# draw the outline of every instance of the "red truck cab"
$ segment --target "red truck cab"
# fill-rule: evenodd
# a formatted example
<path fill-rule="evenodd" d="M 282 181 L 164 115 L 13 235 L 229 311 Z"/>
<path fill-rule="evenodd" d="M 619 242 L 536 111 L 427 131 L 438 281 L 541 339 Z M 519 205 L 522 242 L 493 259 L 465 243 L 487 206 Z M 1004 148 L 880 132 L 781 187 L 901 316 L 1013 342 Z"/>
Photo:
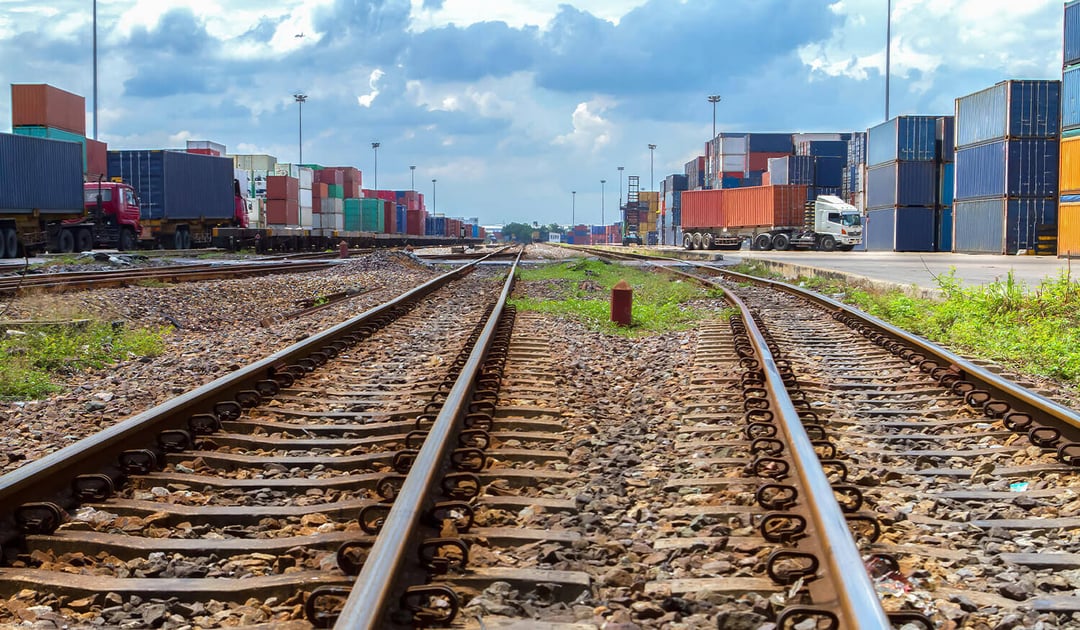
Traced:
<path fill-rule="evenodd" d="M 140 206 L 138 197 L 133 188 L 126 183 L 107 181 L 84 183 L 84 206 L 87 220 L 104 223 L 110 233 L 115 230 L 116 246 L 121 250 L 135 249 L 140 232 Z M 99 196 L 101 215 L 97 215 L 99 204 Z"/>

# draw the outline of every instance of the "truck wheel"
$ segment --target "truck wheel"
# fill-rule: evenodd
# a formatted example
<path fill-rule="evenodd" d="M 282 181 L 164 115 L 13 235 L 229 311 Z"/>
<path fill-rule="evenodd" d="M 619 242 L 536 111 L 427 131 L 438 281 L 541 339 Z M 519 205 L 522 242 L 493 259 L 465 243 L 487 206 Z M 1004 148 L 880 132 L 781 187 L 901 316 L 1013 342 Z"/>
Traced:
<path fill-rule="evenodd" d="M 60 253 L 72 253 L 75 248 L 75 237 L 71 230 L 64 229 L 58 234 L 58 248 Z"/>
<path fill-rule="evenodd" d="M 707 250 L 712 250 L 715 246 L 713 235 L 707 232 L 702 234 L 702 249 Z"/>
<path fill-rule="evenodd" d="M 698 250 L 702 249 L 702 237 L 701 233 L 695 232 L 692 236 L 693 244 L 693 248 Z"/>
<path fill-rule="evenodd" d="M 772 236 L 771 243 L 773 248 L 778 251 L 787 251 L 790 247 L 790 237 L 784 233 L 779 233 Z"/>
<path fill-rule="evenodd" d="M 174 249 L 181 250 L 188 249 L 189 245 L 188 234 L 187 230 L 177 230 L 174 235 Z"/>
<path fill-rule="evenodd" d="M 86 229 L 79 229 L 75 235 L 76 247 L 76 251 L 81 252 L 89 251 L 93 249 L 93 236 L 90 230 Z"/>
<path fill-rule="evenodd" d="M 831 235 L 826 234 L 821 237 L 820 242 L 820 249 L 823 251 L 830 252 L 836 250 L 836 243 L 835 238 Z"/>
<path fill-rule="evenodd" d="M 693 241 L 693 236 L 688 233 L 683 235 L 683 245 L 684 249 L 688 250 L 692 250 L 694 248 Z"/>
<path fill-rule="evenodd" d="M 133 251 L 136 247 L 136 240 L 133 232 L 129 229 L 122 229 L 119 236 L 118 249 L 121 251 Z"/>
<path fill-rule="evenodd" d="M 5 242 L 6 258 L 14 258 L 18 256 L 19 242 L 18 234 L 15 229 L 9 227 L 4 235 L 3 239 Z"/>
<path fill-rule="evenodd" d="M 772 247 L 772 237 L 766 233 L 755 236 L 752 242 L 753 249 L 761 251 L 769 251 Z"/>

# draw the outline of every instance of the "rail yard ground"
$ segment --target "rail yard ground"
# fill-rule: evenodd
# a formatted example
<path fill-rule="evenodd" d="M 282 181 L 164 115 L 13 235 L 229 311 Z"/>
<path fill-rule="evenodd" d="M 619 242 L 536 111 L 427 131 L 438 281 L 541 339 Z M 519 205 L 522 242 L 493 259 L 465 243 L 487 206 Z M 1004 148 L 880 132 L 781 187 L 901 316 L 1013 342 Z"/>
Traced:
<path fill-rule="evenodd" d="M 528 450 L 530 440 L 542 442 L 548 460 L 519 466 L 552 475 L 528 490 L 494 482 L 486 494 L 569 503 L 571 510 L 486 509 L 479 513 L 485 526 L 544 530 L 550 536 L 512 550 L 492 539 L 473 544 L 474 565 L 581 572 L 589 577 L 588 594 L 562 601 L 555 590 L 503 582 L 468 590 L 458 627 L 493 628 L 544 621 L 559 629 L 766 628 L 799 588 L 771 586 L 762 569 L 768 546 L 756 539 L 751 506 L 754 485 L 738 486 L 747 475 L 737 431 L 726 418 L 742 411 L 737 388 L 726 381 L 739 373 L 738 356 L 727 339 L 732 308 L 713 292 L 681 282 L 661 292 L 641 269 L 621 269 L 560 248 L 533 244 L 515 292 L 517 349 L 500 403 L 513 408 L 548 408 L 560 427 L 544 438 L 535 430 L 515 440 L 500 437 L 500 448 Z M 447 268 L 401 253 L 377 252 L 309 273 L 0 298 L 5 320 L 91 318 L 167 328 L 158 356 L 129 358 L 104 367 L 73 369 L 52 375 L 61 391 L 37 401 L 13 400 L 0 405 L 0 472 L 8 472 L 134 414 L 298 341 L 438 275 Z M 887 456 L 851 473 L 889 529 L 886 542 L 896 542 L 907 523 L 911 541 L 934 551 L 929 560 L 915 552 L 903 563 L 904 574 L 879 581 L 880 592 L 889 605 L 923 610 L 942 628 L 1068 628 L 1080 623 L 1069 614 L 1034 610 L 1031 601 L 1069 591 L 1073 577 L 1037 569 L 983 565 L 986 556 L 1043 545 L 1071 553 L 1074 527 L 1063 527 L 1061 542 L 1042 532 L 1020 534 L 1015 544 L 1005 530 L 989 532 L 980 552 L 946 549 L 957 534 L 929 517 L 964 519 L 963 503 L 935 513 L 935 500 L 906 492 L 916 471 L 875 482 L 871 479 L 897 461 Z M 296 621 L 296 601 L 258 601 L 201 608 L 173 601 L 136 601 L 113 594 L 75 600 L 28 589 L 0 601 L 0 623 L 38 629 L 106 621 L 105 626 L 185 628 Z M 1070 519 L 1079 511 L 1067 483 L 1033 468 L 1026 479 L 1001 471 L 1009 464 L 1045 466 L 1046 454 L 1005 443 L 1009 459 L 979 474 L 986 483 L 1029 481 L 1043 493 L 1025 502 L 1043 518 Z M 818 341 L 802 358 L 805 378 L 817 407 L 850 418 L 863 414 L 823 383 L 844 365 L 843 348 L 858 337 L 852 334 L 836 347 Z M 660 323 L 617 332 L 602 321 L 611 285 L 622 276 L 638 289 L 639 316 Z M 427 332 L 428 343 L 383 359 L 387 366 L 402 362 L 438 374 L 453 357 L 432 343 L 438 333 Z M 1080 392 L 1073 384 L 1004 371 L 1062 403 L 1076 407 Z M 789 352 L 827 320 L 807 310 L 791 332 L 777 332 L 778 343 Z M 916 374 L 882 353 L 858 347 L 859 358 L 900 379 Z M 354 296 L 308 315 L 288 316 L 327 295 L 352 290 Z M 981 428 L 980 420 L 953 400 L 937 408 Z M 934 455 L 927 446 L 913 468 L 925 468 L 940 456 L 955 464 L 962 454 Z M 974 508 L 972 518 L 1007 518 L 1013 508 Z M 35 560 L 60 570 L 71 557 L 39 553 Z M 856 441 L 871 427 L 841 423 Z M 142 558 L 117 571 L 149 572 Z M 499 467 L 515 460 L 494 450 Z M 548 367 L 514 365 L 524 357 Z M 754 292 L 731 283 L 750 300 Z M 481 287 L 489 280 L 483 275 L 470 286 Z M 680 317 L 656 316 L 678 309 Z"/>

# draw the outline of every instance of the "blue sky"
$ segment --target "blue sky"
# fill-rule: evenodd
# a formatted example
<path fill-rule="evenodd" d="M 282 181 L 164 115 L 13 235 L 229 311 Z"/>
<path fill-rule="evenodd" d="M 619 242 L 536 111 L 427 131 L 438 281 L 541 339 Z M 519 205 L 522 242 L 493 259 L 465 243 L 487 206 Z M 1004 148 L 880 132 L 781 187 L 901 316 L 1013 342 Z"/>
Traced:
<path fill-rule="evenodd" d="M 495 224 L 512 221 L 571 222 L 571 190 L 576 190 L 576 221 L 601 222 L 601 179 L 607 179 L 604 219 L 615 221 L 621 165 L 650 189 L 650 142 L 658 145 L 653 158 L 656 182 L 702 152 L 713 122 L 707 94 L 721 94 L 716 126 L 722 131 L 860 131 L 883 119 L 885 0 L 417 0 L 99 0 L 99 137 L 113 148 L 181 147 L 186 139 L 214 140 L 239 153 L 271 153 L 283 161 L 297 160 L 297 106 L 291 95 L 299 90 L 310 97 L 303 110 L 305 161 L 358 166 L 370 187 L 374 162 L 371 141 L 379 141 L 379 188 L 410 188 L 410 165 L 416 165 L 416 188 L 430 196 L 436 178 L 434 211 Z M 893 0 L 892 114 L 951 114 L 954 98 L 1008 78 L 1060 78 L 1063 2 L 1054 0 Z M 4 83 L 50 83 L 91 99 L 91 0 L 0 0 L 0 76 Z M 10 122 L 10 98 L 0 99 L 0 119 Z"/>

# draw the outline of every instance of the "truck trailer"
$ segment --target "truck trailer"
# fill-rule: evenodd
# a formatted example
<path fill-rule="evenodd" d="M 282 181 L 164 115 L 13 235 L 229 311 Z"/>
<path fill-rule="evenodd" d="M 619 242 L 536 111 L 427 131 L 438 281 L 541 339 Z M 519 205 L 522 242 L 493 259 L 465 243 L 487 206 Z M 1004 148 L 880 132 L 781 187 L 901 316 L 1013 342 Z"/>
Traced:
<path fill-rule="evenodd" d="M 728 189 L 683 192 L 681 216 L 684 248 L 738 250 L 745 240 L 749 240 L 752 249 L 763 250 L 813 249 L 822 251 L 851 250 L 862 240 L 862 216 L 855 207 L 834 196 L 823 195 L 808 201 L 808 187 L 798 185 L 771 185 Z"/>

